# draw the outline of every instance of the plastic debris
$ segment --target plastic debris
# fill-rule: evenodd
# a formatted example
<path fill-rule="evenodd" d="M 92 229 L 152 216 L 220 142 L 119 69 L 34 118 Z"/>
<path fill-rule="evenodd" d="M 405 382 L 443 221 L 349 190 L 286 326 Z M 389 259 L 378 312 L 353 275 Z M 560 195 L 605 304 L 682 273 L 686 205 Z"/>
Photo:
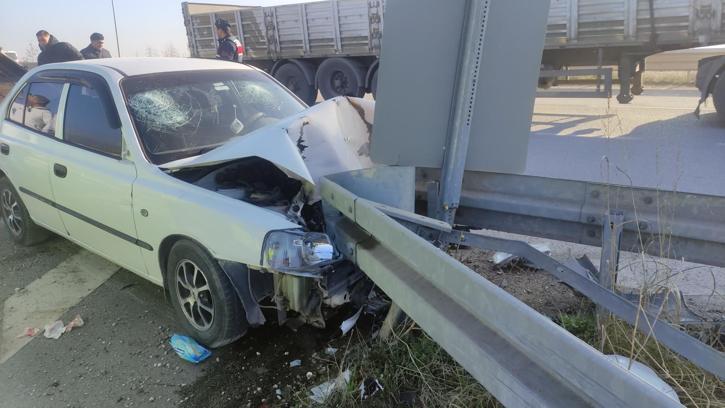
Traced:
<path fill-rule="evenodd" d="M 337 348 L 331 347 L 327 347 L 325 350 L 325 354 L 332 356 L 335 355 L 338 350 Z"/>
<path fill-rule="evenodd" d="M 314 376 L 314 374 L 313 373 L 308 371 L 306 374 L 306 378 L 309 380 L 313 378 Z"/>
<path fill-rule="evenodd" d="M 642 380 L 660 391 L 679 403 L 680 401 L 674 389 L 659 377 L 653 369 L 637 361 L 631 360 L 630 358 L 620 355 L 606 355 L 605 357 L 621 368 L 628 371 Z"/>
<path fill-rule="evenodd" d="M 64 332 L 67 333 L 71 332 L 74 328 L 78 328 L 83 327 L 85 323 L 84 322 L 80 315 L 76 315 L 74 319 L 65 326 Z"/>
<path fill-rule="evenodd" d="M 193 339 L 187 336 L 175 334 L 170 338 L 170 344 L 177 354 L 183 359 L 195 364 L 199 363 L 211 356 L 211 352 L 203 347 Z"/>
<path fill-rule="evenodd" d="M 64 332 L 65 331 L 65 327 L 62 321 L 59 320 L 45 326 L 44 329 L 44 337 L 51 339 L 59 339 Z"/>
<path fill-rule="evenodd" d="M 372 397 L 376 394 L 384 389 L 382 385 L 378 379 L 372 378 L 367 378 L 362 382 L 358 388 L 360 392 L 360 396 L 361 400 L 365 400 Z"/>
<path fill-rule="evenodd" d="M 291 368 L 298 367 L 302 365 L 302 361 L 298 359 L 297 359 L 290 362 L 289 365 Z"/>
<path fill-rule="evenodd" d="M 354 315 L 341 323 L 340 327 L 343 336 L 347 334 L 356 324 L 361 315 L 362 311 L 363 311 L 363 307 L 361 307 Z"/>
<path fill-rule="evenodd" d="M 522 258 L 505 252 L 497 252 L 492 256 L 491 261 L 497 266 L 505 266 L 512 263 L 517 262 Z M 551 254 L 551 249 L 549 245 L 545 243 L 536 243 L 530 245 L 540 252 L 548 256 L 552 255 Z M 536 266 L 528 262 L 524 265 L 531 267 L 536 267 Z"/>
<path fill-rule="evenodd" d="M 340 373 L 337 378 L 321 384 L 311 389 L 310 399 L 318 404 L 322 404 L 337 390 L 345 388 L 349 382 L 351 375 L 350 369 Z"/>
<path fill-rule="evenodd" d="M 23 333 L 15 337 L 17 338 L 32 337 L 33 337 L 37 336 L 40 332 L 41 330 L 37 328 L 31 327 L 26 327 L 23 332 Z"/>

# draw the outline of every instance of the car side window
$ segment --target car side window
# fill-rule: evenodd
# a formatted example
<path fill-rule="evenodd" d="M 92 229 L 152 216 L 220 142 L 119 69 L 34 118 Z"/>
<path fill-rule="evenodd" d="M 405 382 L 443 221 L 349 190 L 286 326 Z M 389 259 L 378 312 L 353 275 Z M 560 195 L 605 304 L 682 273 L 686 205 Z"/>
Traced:
<path fill-rule="evenodd" d="M 103 101 L 95 90 L 86 86 L 71 84 L 68 95 L 65 111 L 63 137 L 66 142 L 95 152 L 120 158 L 122 147 L 122 137 L 121 130 L 112 126 L 109 122 Z"/>
<path fill-rule="evenodd" d="M 17 94 L 11 103 L 9 109 L 7 118 L 11 121 L 21 125 L 23 124 L 24 113 L 27 96 L 28 88 L 29 88 L 26 83 Z"/>
<path fill-rule="evenodd" d="M 29 89 L 26 99 L 23 122 L 25 126 L 39 132 L 52 136 L 55 132 L 55 123 L 63 87 L 63 83 L 42 83 L 31 83 Z"/>

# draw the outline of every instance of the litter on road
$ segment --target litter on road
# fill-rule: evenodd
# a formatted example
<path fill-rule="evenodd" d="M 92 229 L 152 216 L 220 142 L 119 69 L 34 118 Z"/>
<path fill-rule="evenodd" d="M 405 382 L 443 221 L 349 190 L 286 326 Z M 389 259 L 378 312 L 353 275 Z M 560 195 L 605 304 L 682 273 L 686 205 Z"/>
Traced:
<path fill-rule="evenodd" d="M 44 329 L 44 337 L 51 339 L 59 339 L 64 332 L 65 331 L 65 327 L 62 321 L 59 320 L 45 326 Z"/>
<path fill-rule="evenodd" d="M 350 381 L 351 373 L 349 369 L 340 373 L 337 378 L 325 382 L 311 389 L 310 399 L 318 404 L 322 404 L 336 391 L 340 389 L 344 389 Z"/>
<path fill-rule="evenodd" d="M 37 336 L 40 332 L 41 330 L 37 328 L 31 327 L 26 327 L 24 332 L 15 337 L 20 338 L 29 337 L 33 337 Z"/>
<path fill-rule="evenodd" d="M 353 316 L 347 319 L 341 323 L 340 328 L 341 331 L 343 336 L 347 334 L 356 324 L 361 315 L 363 308 L 361 307 Z"/>
<path fill-rule="evenodd" d="M 302 361 L 298 359 L 297 359 L 290 362 L 289 365 L 291 368 L 298 367 L 302 365 Z"/>
<path fill-rule="evenodd" d="M 211 352 L 202 346 L 193 339 L 187 336 L 175 334 L 170 338 L 170 344 L 176 353 L 183 359 L 195 364 L 199 363 L 211 356 Z"/>

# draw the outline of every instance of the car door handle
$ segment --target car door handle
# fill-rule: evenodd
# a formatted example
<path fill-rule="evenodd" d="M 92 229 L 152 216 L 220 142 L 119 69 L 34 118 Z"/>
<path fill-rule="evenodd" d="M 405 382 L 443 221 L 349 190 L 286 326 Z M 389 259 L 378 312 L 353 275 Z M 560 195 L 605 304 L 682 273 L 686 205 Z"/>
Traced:
<path fill-rule="evenodd" d="M 9 155 L 10 149 L 9 145 L 8 145 L 4 143 L 0 143 L 0 153 L 2 153 L 4 155 Z"/>
<path fill-rule="evenodd" d="M 67 168 L 64 166 L 60 164 L 55 163 L 53 169 L 54 169 L 54 173 L 57 177 L 61 178 L 65 178 L 67 175 Z"/>

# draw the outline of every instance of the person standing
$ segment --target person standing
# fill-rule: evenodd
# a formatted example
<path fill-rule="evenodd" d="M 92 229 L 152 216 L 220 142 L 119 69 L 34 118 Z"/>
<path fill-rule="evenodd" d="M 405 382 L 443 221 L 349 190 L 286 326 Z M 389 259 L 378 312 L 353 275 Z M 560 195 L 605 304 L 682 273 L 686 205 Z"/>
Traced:
<path fill-rule="evenodd" d="M 80 60 L 84 58 L 77 49 L 72 45 L 66 42 L 61 42 L 54 36 L 45 30 L 41 30 L 36 33 L 36 35 L 41 52 L 38 56 L 38 65 L 42 65 L 50 63 L 62 62 Z"/>
<path fill-rule="evenodd" d="M 225 20 L 221 19 L 217 19 L 215 23 L 216 30 L 219 46 L 218 44 L 216 59 L 227 60 L 237 62 L 242 62 L 244 51 L 243 45 L 236 37 L 231 34 L 231 25 Z"/>
<path fill-rule="evenodd" d="M 90 39 L 90 44 L 85 48 L 80 51 L 80 52 L 85 59 L 111 58 L 111 54 L 108 50 L 104 48 L 104 36 L 100 33 L 95 33 L 91 34 Z"/>

